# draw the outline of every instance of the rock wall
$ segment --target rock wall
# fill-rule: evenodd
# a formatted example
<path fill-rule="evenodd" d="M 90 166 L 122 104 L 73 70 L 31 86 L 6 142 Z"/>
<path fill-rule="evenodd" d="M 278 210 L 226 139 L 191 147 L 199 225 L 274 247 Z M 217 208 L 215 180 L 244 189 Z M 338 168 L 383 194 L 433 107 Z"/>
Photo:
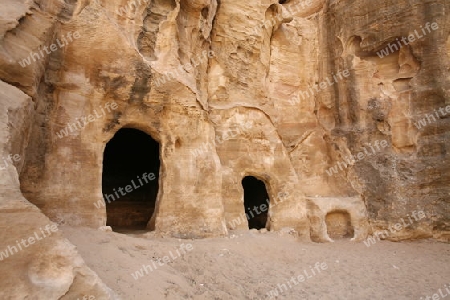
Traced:
<path fill-rule="evenodd" d="M 30 136 L 34 110 L 34 105 L 31 98 L 18 89 L 0 80 L 0 155 L 2 162 L 0 169 L 0 237 L 1 241 L 0 252 L 0 299 L 75 299 L 89 294 L 99 299 L 117 299 L 113 292 L 108 288 L 92 270 L 88 268 L 71 243 L 67 239 L 63 238 L 56 224 L 50 221 L 40 210 L 25 199 L 20 191 L 18 173 L 22 168 L 27 146 Z"/>
<path fill-rule="evenodd" d="M 364 197 L 373 230 L 383 229 L 422 210 L 427 216 L 419 222 L 414 220 L 407 230 L 397 231 L 389 236 L 394 239 L 430 236 L 449 241 L 449 190 L 450 174 L 447 169 L 448 161 L 450 114 L 434 113 L 450 104 L 449 95 L 449 18 L 444 14 L 450 4 L 446 1 L 397 1 L 394 6 L 391 1 L 380 1 L 375 5 L 368 1 L 353 1 L 347 3 L 337 2 L 330 3 L 328 10 L 326 42 L 329 55 L 328 65 L 334 69 L 351 69 L 351 77 L 330 96 L 330 108 L 333 113 L 335 125 L 331 133 L 337 153 L 349 150 L 354 153 L 367 143 L 386 140 L 389 146 L 382 151 L 359 162 L 346 172 L 345 177 L 355 190 Z M 389 49 L 390 54 L 383 57 L 379 55 L 382 49 Z M 419 124 L 425 118 L 426 126 Z M 408 36 L 407 44 L 401 39 Z M 338 145 L 341 140 L 345 141 L 343 146 Z"/>
<path fill-rule="evenodd" d="M 160 234 L 187 238 L 223 235 L 233 227 L 228 225 L 244 213 L 242 177 L 253 176 L 265 182 L 270 200 L 268 227 L 271 231 L 293 226 L 302 238 L 327 241 L 326 215 L 345 208 L 350 213 L 357 239 L 363 239 L 371 232 L 385 229 L 416 211 L 424 211 L 426 217 L 410 225 L 406 230 L 391 232 L 390 239 L 429 237 L 448 240 L 450 230 L 448 153 L 449 145 L 449 114 L 443 115 L 419 129 L 414 124 L 435 110 L 449 105 L 449 19 L 444 13 L 450 4 L 443 0 L 418 1 L 362 0 L 343 1 L 306 0 L 274 1 L 196 0 L 146 1 L 142 0 L 76 1 L 71 4 L 54 0 L 17 3 L 7 0 L 8 15 L 0 20 L 0 79 L 29 95 L 35 104 L 24 130 L 30 133 L 28 141 L 13 141 L 13 147 L 25 149 L 23 165 L 19 165 L 21 191 L 26 198 L 56 223 L 98 227 L 106 224 L 106 209 L 93 205 L 102 199 L 102 162 L 105 145 L 120 128 L 129 127 L 141 130 L 159 142 L 161 163 L 157 204 L 148 226 Z M 381 58 L 379 52 L 428 23 L 436 22 L 439 28 Z M 24 118 L 26 113 L 18 112 L 17 118 Z M 247 228 L 246 220 L 237 227 Z M 30 64 L 23 61 L 28 55 Z"/>

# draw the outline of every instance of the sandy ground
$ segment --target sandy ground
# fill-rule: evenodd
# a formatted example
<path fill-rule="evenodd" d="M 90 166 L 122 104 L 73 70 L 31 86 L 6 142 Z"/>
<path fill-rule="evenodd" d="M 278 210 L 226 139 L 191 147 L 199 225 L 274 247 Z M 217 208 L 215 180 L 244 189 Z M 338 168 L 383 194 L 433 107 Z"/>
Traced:
<path fill-rule="evenodd" d="M 362 243 L 353 243 L 348 240 L 340 240 L 333 243 L 320 244 L 300 241 L 290 234 L 248 232 L 235 232 L 228 237 L 197 240 L 185 240 L 155 237 L 151 234 L 123 234 L 83 228 L 61 227 L 65 235 L 76 246 L 88 265 L 123 299 L 209 299 L 416 299 L 438 293 L 438 299 L 450 299 L 450 260 L 450 245 L 427 240 L 397 243 L 381 241 L 369 247 Z M 271 298 L 268 294 L 275 289 L 279 295 Z M 134 278 L 139 269 L 141 274 L 138 279 Z M 143 265 L 149 265 L 145 272 Z"/>

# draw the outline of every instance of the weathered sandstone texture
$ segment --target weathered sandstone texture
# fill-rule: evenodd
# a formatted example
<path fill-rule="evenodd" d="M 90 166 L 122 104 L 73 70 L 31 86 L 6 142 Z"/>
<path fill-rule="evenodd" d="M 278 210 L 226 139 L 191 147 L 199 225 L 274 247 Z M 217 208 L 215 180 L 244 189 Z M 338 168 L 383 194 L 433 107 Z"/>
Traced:
<path fill-rule="evenodd" d="M 0 157 L 5 157 L 14 152 L 17 158 L 12 160 L 14 164 L 9 161 L 2 161 L 0 181 L 0 288 L 0 299 L 73 299 L 82 298 L 86 293 L 94 296 L 98 299 L 112 299 L 116 298 L 95 273 L 87 267 L 73 245 L 58 232 L 57 225 L 49 220 L 40 210 L 25 199 L 20 191 L 18 173 L 22 169 L 23 163 L 22 159 L 29 140 L 34 111 L 34 104 L 31 98 L 17 88 L 0 81 Z"/>
<path fill-rule="evenodd" d="M 6 109 L 9 136 L 5 138 L 4 154 L 19 154 L 23 159 L 7 171 L 20 174 L 14 183 L 4 183 L 29 208 L 23 196 L 57 224 L 98 227 L 106 225 L 106 208 L 93 205 L 102 199 L 102 165 L 105 145 L 122 128 L 135 128 L 148 134 L 160 144 L 159 190 L 148 228 L 162 235 L 190 238 L 225 235 L 232 228 L 228 225 L 244 213 L 242 179 L 252 175 L 265 183 L 271 201 L 266 228 L 274 231 L 290 226 L 305 240 L 330 241 L 326 220 L 328 214 L 349 218 L 355 240 L 362 240 L 372 232 L 389 228 L 416 211 L 423 211 L 426 217 L 399 231 L 391 231 L 388 238 L 397 240 L 427 237 L 448 241 L 450 234 L 450 135 L 450 113 L 437 115 L 436 110 L 450 106 L 450 20 L 444 12 L 450 10 L 450 2 L 443 0 L 374 0 L 247 1 L 225 0 L 154 0 L 7 1 L 2 4 L 0 16 L 0 76 L 3 92 L 10 90 L 30 97 L 21 102 L 19 95 L 9 100 L 15 109 Z M 422 32 L 422 37 L 382 57 L 378 52 L 416 31 Z M 427 113 L 436 116 L 419 129 L 416 125 Z M 29 66 L 22 60 L 39 51 L 45 55 L 37 59 L 29 57 Z M 426 23 L 436 23 L 439 27 L 423 34 Z M 48 53 L 41 49 L 55 45 Z M 21 193 L 14 187 L 20 182 Z M 238 228 L 248 228 L 245 221 Z"/>

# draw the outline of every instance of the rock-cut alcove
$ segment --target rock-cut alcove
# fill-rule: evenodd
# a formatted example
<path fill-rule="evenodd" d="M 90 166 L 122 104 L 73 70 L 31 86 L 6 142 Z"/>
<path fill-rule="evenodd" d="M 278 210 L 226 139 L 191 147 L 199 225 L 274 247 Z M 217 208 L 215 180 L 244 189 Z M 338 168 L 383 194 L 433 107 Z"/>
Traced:
<path fill-rule="evenodd" d="M 248 222 L 249 229 L 258 229 L 266 228 L 267 221 L 268 217 L 269 205 L 269 196 L 264 182 L 252 176 L 247 176 L 242 180 L 242 184 L 244 191 L 244 203 L 245 211 Z"/>
<path fill-rule="evenodd" d="M 145 229 L 155 210 L 155 205 L 159 187 L 158 182 L 160 165 L 159 154 L 159 143 L 142 131 L 130 128 L 121 128 L 106 145 L 104 153 L 102 181 L 103 196 L 106 204 L 107 218 L 107 225 L 112 227 L 115 231 L 126 230 L 134 230 Z"/>
<path fill-rule="evenodd" d="M 327 231 L 330 238 L 334 239 L 339 238 L 352 238 L 354 235 L 354 231 L 353 227 L 351 223 L 351 216 L 347 211 L 339 210 L 337 211 L 333 211 L 327 214 L 325 219 L 327 227 Z"/>

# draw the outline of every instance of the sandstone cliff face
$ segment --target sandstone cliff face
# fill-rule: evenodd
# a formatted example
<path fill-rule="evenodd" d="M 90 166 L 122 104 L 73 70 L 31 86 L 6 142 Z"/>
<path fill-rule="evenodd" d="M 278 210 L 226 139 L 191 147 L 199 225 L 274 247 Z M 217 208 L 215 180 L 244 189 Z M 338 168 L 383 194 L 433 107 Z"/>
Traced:
<path fill-rule="evenodd" d="M 0 183 L 0 237 L 1 241 L 0 268 L 0 299 L 75 299 L 88 294 L 94 296 L 98 299 L 116 299 L 115 295 L 102 282 L 94 272 L 88 268 L 73 246 L 67 239 L 63 238 L 56 224 L 50 221 L 38 208 L 27 201 L 22 195 L 20 191 L 18 172 L 22 169 L 25 150 L 29 141 L 34 111 L 34 105 L 31 98 L 18 89 L 0 80 L 0 121 L 0 156 L 2 160 Z"/>
<path fill-rule="evenodd" d="M 363 144 L 369 142 L 373 144 L 377 140 L 387 140 L 390 146 L 383 153 L 364 159 L 347 172 L 346 177 L 356 191 L 364 196 L 373 230 L 379 229 L 394 223 L 416 211 L 424 210 L 427 219 L 411 225 L 410 230 L 395 233 L 396 239 L 409 238 L 417 236 L 431 236 L 448 241 L 449 186 L 450 176 L 446 169 L 449 161 L 449 113 L 434 112 L 449 106 L 449 53 L 448 49 L 449 19 L 445 14 L 449 4 L 445 1 L 400 1 L 393 6 L 386 0 L 375 6 L 365 1 L 353 1 L 344 7 L 342 2 L 330 4 L 330 17 L 327 22 L 329 30 L 326 38 L 330 56 L 329 65 L 339 68 L 347 68 L 351 70 L 350 80 L 337 90 L 330 99 L 336 125 L 331 131 L 332 139 L 336 141 L 344 139 L 346 148 L 353 152 Z M 416 40 L 406 45 L 402 41 L 400 50 L 382 58 L 375 52 L 386 47 L 395 42 L 413 34 Z M 438 28 L 428 29 L 435 22 Z M 426 125 L 420 125 L 425 117 Z"/>
<path fill-rule="evenodd" d="M 34 105 L 16 109 L 15 118 L 24 121 L 20 133 L 11 138 L 7 153 L 23 155 L 24 160 L 17 165 L 22 195 L 56 223 L 98 227 L 106 224 L 106 209 L 93 204 L 102 201 L 102 167 L 105 145 L 119 129 L 126 127 L 138 129 L 152 136 L 160 145 L 159 190 L 154 213 L 148 226 L 159 234 L 183 237 L 223 236 L 231 228 L 230 224 L 244 214 L 242 178 L 252 175 L 265 183 L 271 204 L 267 226 L 271 231 L 291 226 L 305 239 L 328 241 L 326 217 L 330 213 L 349 213 L 357 240 L 364 239 L 368 233 L 383 230 L 416 212 L 423 211 L 426 217 L 414 222 L 405 230 L 390 232 L 389 239 L 431 237 L 447 240 L 450 232 L 448 152 L 449 146 L 449 113 L 419 128 L 414 124 L 435 110 L 449 105 L 449 19 L 443 14 L 450 4 L 444 0 L 422 1 L 321 1 L 236 1 L 232 0 L 160 1 L 77 1 L 70 4 L 54 1 L 8 3 L 1 24 L 0 79 L 20 89 L 32 99 Z M 424 28 L 427 23 L 437 23 L 439 28 L 381 57 L 380 51 L 402 38 Z M 57 45 L 50 53 L 24 64 L 23 59 L 51 44 Z M 248 228 L 245 220 L 236 227 Z M 60 41 L 68 41 L 64 47 L 58 46 Z"/>

